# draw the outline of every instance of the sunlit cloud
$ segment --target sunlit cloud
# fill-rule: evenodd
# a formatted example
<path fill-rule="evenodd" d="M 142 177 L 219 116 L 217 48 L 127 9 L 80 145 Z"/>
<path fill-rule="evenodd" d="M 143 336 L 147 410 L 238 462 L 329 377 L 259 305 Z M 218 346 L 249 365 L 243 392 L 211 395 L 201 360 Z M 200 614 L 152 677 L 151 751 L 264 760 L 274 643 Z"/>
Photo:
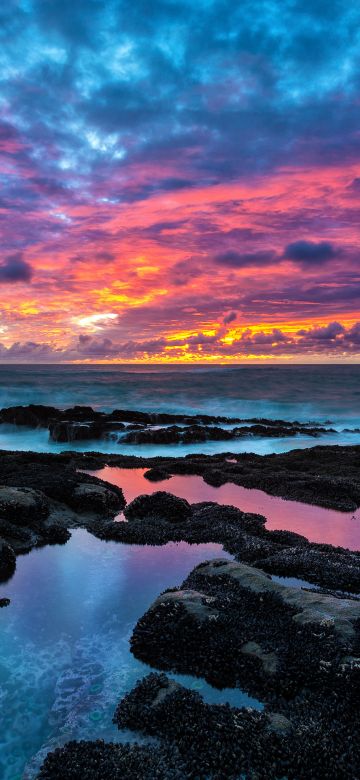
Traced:
<path fill-rule="evenodd" d="M 150 14 L 146 0 L 97 2 L 79 2 L 29 0 L 3 6 L 1 23 L 0 176 L 1 251 L 0 262 L 2 360 L 133 361 L 359 360 L 360 283 L 359 262 L 360 139 L 358 130 L 360 9 L 330 0 L 326 3 L 255 2 L 170 3 L 154 0 Z"/>

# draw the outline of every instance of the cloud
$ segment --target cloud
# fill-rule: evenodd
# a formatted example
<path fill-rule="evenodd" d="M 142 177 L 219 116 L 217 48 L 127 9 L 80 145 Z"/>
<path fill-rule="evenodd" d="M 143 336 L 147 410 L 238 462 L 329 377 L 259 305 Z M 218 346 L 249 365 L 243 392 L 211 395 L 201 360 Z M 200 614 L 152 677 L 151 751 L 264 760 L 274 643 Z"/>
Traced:
<path fill-rule="evenodd" d="M 299 240 L 287 245 L 284 252 L 284 257 L 305 266 L 317 266 L 332 260 L 338 256 L 338 252 L 330 242 L 315 242 L 304 240 Z"/>
<path fill-rule="evenodd" d="M 234 250 L 230 250 L 214 256 L 214 262 L 219 265 L 231 268 L 243 268 L 255 266 L 264 266 L 271 265 L 275 262 L 276 254 L 273 250 L 260 250 L 255 252 L 243 253 Z"/>
<path fill-rule="evenodd" d="M 346 332 L 344 326 L 337 322 L 332 322 L 326 326 L 319 328 L 314 328 L 310 330 L 299 330 L 297 334 L 303 336 L 308 339 L 310 338 L 314 340 L 325 341 L 331 341 L 336 340 L 338 336 L 342 335 Z"/>
<path fill-rule="evenodd" d="M 237 312 L 233 311 L 229 311 L 223 318 L 223 324 L 225 325 L 229 324 L 235 320 L 236 320 L 237 316 Z"/>
<path fill-rule="evenodd" d="M 31 265 L 23 259 L 22 255 L 20 252 L 13 254 L 6 257 L 0 267 L 0 283 L 6 283 L 27 282 L 31 280 L 33 271 Z"/>

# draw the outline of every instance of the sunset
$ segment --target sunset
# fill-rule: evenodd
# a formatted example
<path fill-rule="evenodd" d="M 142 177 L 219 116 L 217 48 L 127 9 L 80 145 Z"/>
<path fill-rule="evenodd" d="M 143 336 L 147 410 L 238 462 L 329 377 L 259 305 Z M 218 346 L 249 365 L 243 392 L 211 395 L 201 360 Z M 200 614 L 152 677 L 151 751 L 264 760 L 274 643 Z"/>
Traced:
<path fill-rule="evenodd" d="M 6 2 L 1 15 L 1 283 L 0 358 L 2 362 L 129 362 L 356 361 L 360 352 L 359 200 L 360 176 L 358 115 L 359 87 L 358 11 L 341 3 L 259 3 L 256 15 L 253 4 L 155 2 L 148 14 L 146 3 L 82 1 Z"/>

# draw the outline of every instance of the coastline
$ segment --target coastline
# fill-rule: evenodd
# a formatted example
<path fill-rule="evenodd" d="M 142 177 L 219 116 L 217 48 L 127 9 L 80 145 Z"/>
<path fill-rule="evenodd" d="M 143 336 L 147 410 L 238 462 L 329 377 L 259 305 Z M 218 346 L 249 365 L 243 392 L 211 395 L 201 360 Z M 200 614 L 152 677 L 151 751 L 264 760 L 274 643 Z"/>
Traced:
<path fill-rule="evenodd" d="M 100 539 L 124 544 L 165 545 L 169 542 L 219 543 L 235 560 L 198 565 L 182 584 L 175 581 L 171 590 L 154 602 L 132 630 L 131 647 L 133 654 L 157 670 L 142 680 L 119 704 L 114 717 L 118 726 L 158 738 L 158 747 L 85 742 L 72 743 L 48 755 L 38 777 L 43 780 L 62 776 L 74 780 L 88 765 L 91 778 L 140 777 L 191 778 L 195 769 L 202 779 L 210 769 L 217 778 L 239 778 L 239 773 L 250 778 L 278 778 L 280 770 L 287 778 L 308 778 L 320 759 L 319 777 L 353 778 L 358 757 L 356 743 L 357 717 L 349 714 L 357 696 L 359 671 L 357 660 L 360 618 L 360 553 L 325 544 L 317 544 L 294 532 L 267 529 L 263 516 L 213 502 L 190 503 L 171 494 L 171 475 L 196 476 L 215 489 L 228 483 L 264 490 L 267 494 L 345 512 L 354 511 L 360 506 L 360 485 L 358 475 L 360 447 L 323 446 L 276 455 L 229 454 L 147 458 L 117 454 L 66 452 L 60 454 L 0 451 L 0 532 L 3 540 L 0 563 L 3 581 L 15 572 L 16 557 L 46 544 L 66 544 L 72 529 L 82 527 Z M 265 703 L 264 712 L 207 704 L 200 695 L 172 682 L 163 672 L 170 669 L 204 678 L 217 687 L 239 686 Z M 130 469 L 147 469 L 145 475 L 152 492 L 127 504 L 120 486 L 88 473 L 106 468 L 121 470 L 123 480 Z M 278 578 L 299 578 L 306 583 L 301 588 L 282 584 Z M 337 746 L 328 754 L 329 733 Z M 242 578 L 250 572 L 254 587 Z M 116 521 L 122 511 L 127 522 Z M 306 728 L 310 718 L 313 725 L 312 733 Z M 294 621 L 294 616 L 304 614 L 304 620 Z M 247 735 L 245 744 L 238 734 Z"/>

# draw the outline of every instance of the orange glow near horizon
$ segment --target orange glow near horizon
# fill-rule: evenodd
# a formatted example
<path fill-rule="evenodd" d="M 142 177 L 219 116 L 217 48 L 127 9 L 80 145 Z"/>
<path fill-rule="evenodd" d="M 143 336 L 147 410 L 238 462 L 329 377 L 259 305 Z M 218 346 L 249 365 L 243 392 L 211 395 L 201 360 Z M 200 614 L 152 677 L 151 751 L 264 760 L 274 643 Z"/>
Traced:
<path fill-rule="evenodd" d="M 46 240 L 33 246 L 21 256 L 34 268 L 31 283 L 2 286 L 1 342 L 7 348 L 24 341 L 45 346 L 38 359 L 72 362 L 202 362 L 305 361 L 358 360 L 360 350 L 350 349 L 347 335 L 360 319 L 356 299 L 341 296 L 349 278 L 356 283 L 357 267 L 354 257 L 359 236 L 354 199 L 348 197 L 348 183 L 357 178 L 359 168 L 351 165 L 347 168 L 283 169 L 267 177 L 255 177 L 251 180 L 182 189 L 170 195 L 158 193 L 132 204 L 70 205 L 61 211 L 62 233 L 50 253 Z M 286 249 L 300 236 L 306 247 L 329 245 L 336 248 L 325 262 L 297 261 Z M 333 219 L 320 238 L 318 229 L 293 229 L 306 216 L 316 224 L 327 203 L 333 214 L 347 214 L 347 221 Z M 338 322 L 343 330 L 333 337 L 314 333 Z M 102 236 L 97 236 L 97 224 L 102 224 Z"/>

